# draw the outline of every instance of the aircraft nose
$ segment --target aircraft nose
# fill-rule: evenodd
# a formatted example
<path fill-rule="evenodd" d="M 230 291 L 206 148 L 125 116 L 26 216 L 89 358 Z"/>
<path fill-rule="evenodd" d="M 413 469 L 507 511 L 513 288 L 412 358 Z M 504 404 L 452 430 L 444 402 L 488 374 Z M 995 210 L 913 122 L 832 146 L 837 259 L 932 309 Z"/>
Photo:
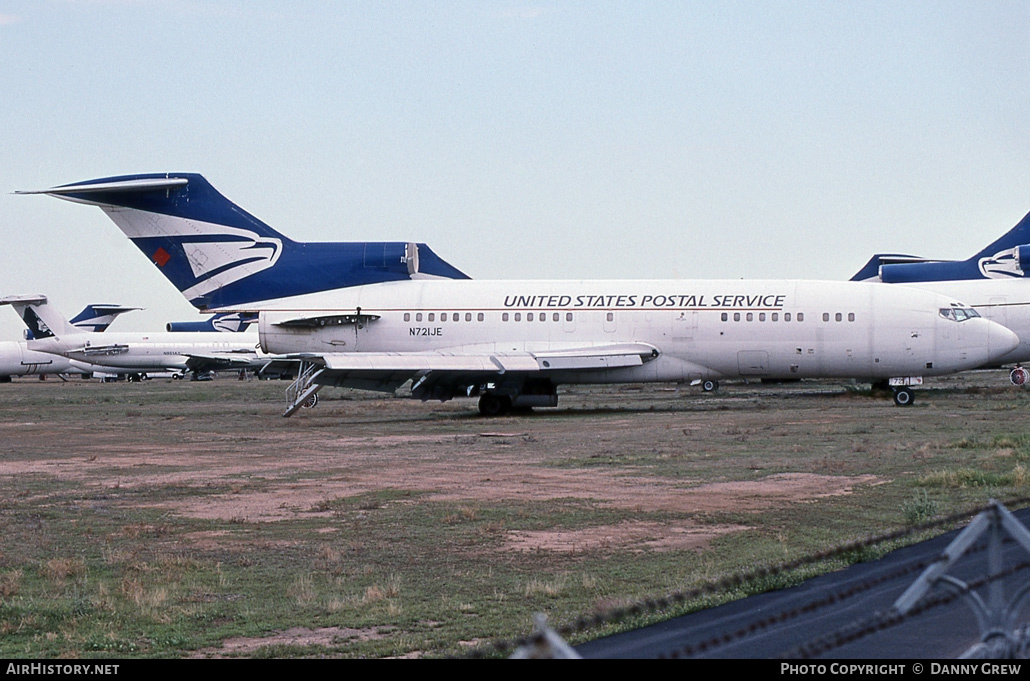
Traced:
<path fill-rule="evenodd" d="M 1016 333 L 996 322 L 985 320 L 988 324 L 988 341 L 987 345 L 989 362 L 994 362 L 999 360 L 1010 353 L 1017 348 L 1020 343 L 1020 339 Z"/>

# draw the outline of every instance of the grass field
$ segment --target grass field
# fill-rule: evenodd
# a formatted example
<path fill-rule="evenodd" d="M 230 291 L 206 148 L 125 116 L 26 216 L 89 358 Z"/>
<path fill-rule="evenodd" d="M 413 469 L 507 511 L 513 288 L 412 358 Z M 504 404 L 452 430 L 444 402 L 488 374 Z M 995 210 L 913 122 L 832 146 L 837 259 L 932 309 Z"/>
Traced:
<path fill-rule="evenodd" d="M 318 408 L 282 419 L 284 383 L 221 379 L 203 384 L 154 380 L 140 384 L 20 380 L 0 386 L 0 658 L 203 657 L 430 657 L 461 655 L 531 633 L 533 613 L 542 612 L 554 624 L 812 554 L 816 551 L 1029 492 L 1030 433 L 1024 425 L 1029 393 L 1008 385 L 1004 372 L 978 372 L 932 382 L 909 409 L 839 383 L 768 386 L 726 385 L 715 395 L 665 385 L 579 388 L 562 393 L 560 409 L 495 419 L 479 418 L 473 401 L 430 403 L 327 389 Z M 666 607 L 577 634 L 583 640 L 679 612 Z M 754 583 L 683 606 L 694 608 L 777 584 Z M 808 572 L 841 566 L 824 562 Z"/>

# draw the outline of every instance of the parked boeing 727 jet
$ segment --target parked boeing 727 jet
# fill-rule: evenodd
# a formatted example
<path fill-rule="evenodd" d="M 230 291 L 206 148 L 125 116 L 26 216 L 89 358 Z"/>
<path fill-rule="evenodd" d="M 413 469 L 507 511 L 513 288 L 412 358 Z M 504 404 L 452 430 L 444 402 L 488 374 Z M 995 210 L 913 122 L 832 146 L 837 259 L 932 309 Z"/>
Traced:
<path fill-rule="evenodd" d="M 269 359 L 257 349 L 257 339 L 253 334 L 212 332 L 187 334 L 163 332 L 109 332 L 102 334 L 85 331 L 73 326 L 49 305 L 44 295 L 12 296 L 0 299 L 0 305 L 11 304 L 29 329 L 33 339 L 26 342 L 28 350 L 62 357 L 84 364 L 94 364 L 94 370 L 109 373 L 122 373 L 144 378 L 147 372 L 171 371 L 201 373 L 210 371 L 243 369 L 260 370 Z"/>
<path fill-rule="evenodd" d="M 391 391 L 411 380 L 411 393 L 422 400 L 478 396 L 480 412 L 493 415 L 520 406 L 556 406 L 560 384 L 666 381 L 715 383 L 723 378 L 848 378 L 891 381 L 899 406 L 912 403 L 911 386 L 923 378 L 981 366 L 1011 351 L 1019 343 L 1014 333 L 985 319 L 955 299 L 921 290 L 849 282 L 705 280 L 627 281 L 473 281 L 434 256 L 426 269 L 428 247 L 373 247 L 367 260 L 368 243 L 339 247 L 340 263 L 293 253 L 283 274 L 293 285 L 279 286 L 276 275 L 286 258 L 285 238 L 223 197 L 198 175 L 172 173 L 98 179 L 35 192 L 99 206 L 197 307 L 259 313 L 259 335 L 263 350 L 310 364 L 297 380 L 285 416 L 311 401 L 324 384 Z M 202 289 L 186 285 L 202 275 Z"/>
<path fill-rule="evenodd" d="M 1008 232 L 968 259 L 960 261 L 943 261 L 898 254 L 876 254 L 851 280 L 889 283 L 924 289 L 963 300 L 984 317 L 1009 328 L 1019 336 L 1021 342 L 1013 351 L 993 360 L 996 365 L 1030 362 L 1030 213 Z M 1024 368 L 1011 374 L 1013 381 L 1021 385 L 1030 378 Z"/>
<path fill-rule="evenodd" d="M 0 345 L 0 382 L 11 382 L 11 376 L 76 374 L 89 375 L 98 369 L 94 365 L 78 362 L 57 355 L 29 350 L 25 341 L 2 341 Z M 103 332 L 118 315 L 138 308 L 110 305 L 93 304 L 88 306 L 71 320 L 70 324 L 84 331 Z M 26 339 L 31 339 L 32 335 L 31 330 L 25 329 Z"/>

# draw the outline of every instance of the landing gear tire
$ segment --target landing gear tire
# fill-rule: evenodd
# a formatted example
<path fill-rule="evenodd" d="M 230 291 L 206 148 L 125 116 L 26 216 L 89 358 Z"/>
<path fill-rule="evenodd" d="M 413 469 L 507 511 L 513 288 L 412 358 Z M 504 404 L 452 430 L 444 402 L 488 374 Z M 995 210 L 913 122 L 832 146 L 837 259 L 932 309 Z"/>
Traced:
<path fill-rule="evenodd" d="M 911 406 L 914 401 L 914 393 L 910 388 L 904 387 L 902 388 L 898 388 L 894 390 L 893 397 L 894 402 L 897 406 L 904 407 Z"/>
<path fill-rule="evenodd" d="M 508 412 L 511 408 L 511 398 L 505 395 L 488 394 L 481 395 L 478 407 L 481 415 L 486 416 L 499 416 Z"/>
<path fill-rule="evenodd" d="M 706 380 L 702 382 L 702 390 L 705 392 L 713 392 L 719 389 L 719 382 L 712 380 Z"/>
<path fill-rule="evenodd" d="M 318 393 L 314 393 L 306 399 L 302 405 L 301 404 L 302 408 L 308 409 L 313 408 L 317 405 L 319 400 Z"/>

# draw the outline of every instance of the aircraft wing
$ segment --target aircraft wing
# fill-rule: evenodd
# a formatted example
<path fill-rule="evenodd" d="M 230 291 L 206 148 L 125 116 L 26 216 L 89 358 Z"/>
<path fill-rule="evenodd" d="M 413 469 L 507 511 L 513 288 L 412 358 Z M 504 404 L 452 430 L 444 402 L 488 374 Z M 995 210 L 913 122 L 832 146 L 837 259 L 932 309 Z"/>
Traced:
<path fill-rule="evenodd" d="M 645 343 L 623 343 L 531 352 L 443 351 L 429 353 L 417 352 L 360 352 L 297 356 L 293 358 L 321 365 L 322 369 L 316 380 L 318 384 L 387 391 L 392 391 L 409 380 L 413 381 L 412 392 L 415 397 L 430 399 L 442 393 L 453 395 L 457 390 L 470 388 L 485 382 L 496 382 L 511 374 L 522 375 L 535 374 L 543 378 L 552 373 L 570 371 L 601 371 L 642 365 L 660 355 L 656 347 Z"/>
<path fill-rule="evenodd" d="M 221 353 L 219 354 L 186 354 L 186 369 L 195 372 L 233 370 L 252 368 L 259 368 L 267 364 L 267 359 L 262 359 L 251 353 Z"/>

